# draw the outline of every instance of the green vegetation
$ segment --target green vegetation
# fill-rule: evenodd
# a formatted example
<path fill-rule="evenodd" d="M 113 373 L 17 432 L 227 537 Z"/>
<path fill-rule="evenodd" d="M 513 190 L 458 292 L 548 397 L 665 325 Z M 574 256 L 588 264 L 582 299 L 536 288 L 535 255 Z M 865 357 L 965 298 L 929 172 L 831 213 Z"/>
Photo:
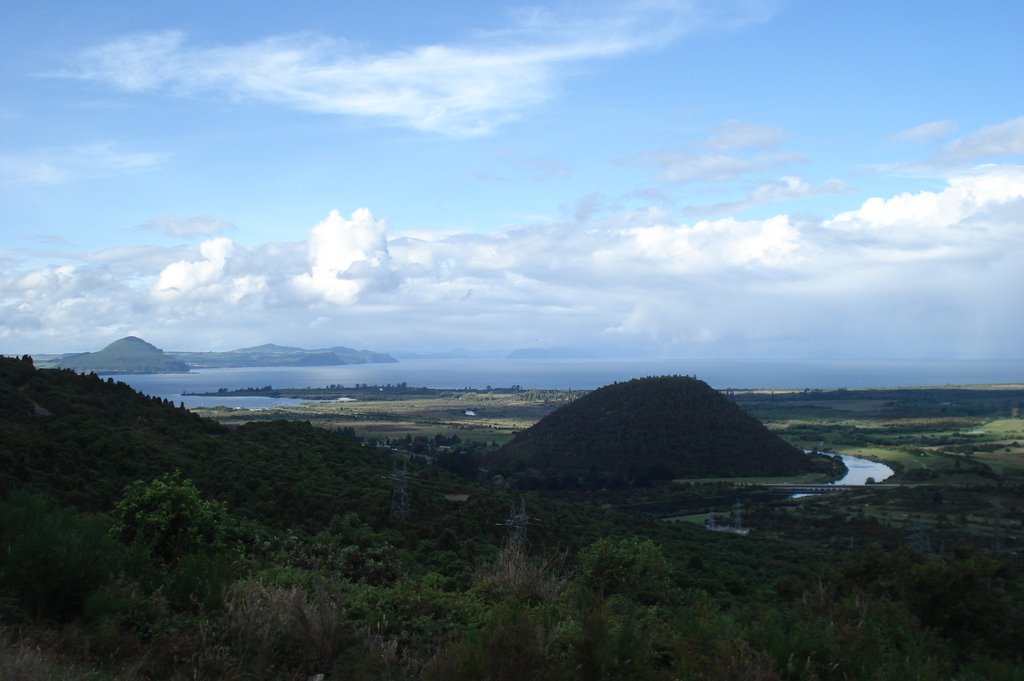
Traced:
<path fill-rule="evenodd" d="M 951 482 L 968 482 L 971 476 L 986 478 L 989 483 L 1003 475 L 1016 476 L 1024 472 L 1024 421 L 1020 417 L 1024 399 L 1024 388 L 1017 386 L 865 390 L 809 391 L 769 394 L 761 392 L 733 393 L 731 398 L 790 442 L 800 447 L 822 447 L 884 461 L 894 467 L 898 474 L 894 481 L 924 482 L 952 476 Z"/>
<path fill-rule="evenodd" d="M 174 373 L 187 372 L 189 368 L 183 361 L 168 355 L 162 350 L 134 336 L 129 336 L 116 341 L 97 352 L 63 356 L 53 363 L 57 366 L 81 372 L 92 372 L 114 374 Z"/>
<path fill-rule="evenodd" d="M 754 533 L 742 538 L 708 532 L 693 524 L 656 522 L 659 506 L 730 506 L 740 488 L 730 483 L 674 483 L 658 487 L 527 494 L 525 516 L 508 515 L 520 498 L 496 486 L 479 484 L 469 468 L 458 477 L 440 465 L 441 455 L 473 448 L 469 442 L 438 434 L 396 449 L 361 445 L 349 430 L 337 432 L 301 421 L 222 425 L 109 380 L 62 370 L 36 370 L 28 358 L 0 360 L 0 679 L 246 679 L 523 679 L 1018 679 L 1024 672 L 1019 640 L 1024 622 L 1024 582 L 1019 556 L 950 542 L 944 551 L 907 543 L 904 530 L 866 514 L 852 523 L 828 510 L 837 502 L 878 505 L 898 488 L 842 493 L 795 504 L 770 498 L 750 503 Z M 1006 502 L 1003 530 L 1020 510 L 1021 486 L 1001 478 L 976 491 L 922 486 L 902 489 L 908 508 L 942 507 L 949 515 L 994 497 Z M 838 526 L 857 544 L 834 541 Z M 404 498 L 408 518 L 391 512 Z M 393 475 L 398 459 L 409 476 Z M 970 512 L 966 522 L 977 524 L 982 514 Z"/>
<path fill-rule="evenodd" d="M 653 481 L 689 477 L 798 474 L 814 470 L 817 463 L 766 429 L 763 425 L 705 383 L 694 378 L 679 376 L 637 379 L 600 388 L 559 409 L 515 436 L 511 442 L 488 459 L 488 465 L 528 487 L 567 488 L 578 487 L 593 488 L 647 485 Z"/>
<path fill-rule="evenodd" d="M 274 396 L 317 400 L 297 407 L 276 407 L 272 410 L 256 411 L 218 407 L 197 410 L 223 423 L 233 425 L 282 419 L 307 421 L 332 430 L 350 430 L 364 440 L 398 445 L 405 440 L 414 440 L 428 447 L 437 435 L 460 438 L 464 443 L 502 444 L 558 407 L 574 399 L 578 393 L 558 390 L 527 390 L 518 388 L 473 390 L 443 390 L 403 386 L 371 386 L 361 385 L 346 387 L 334 385 L 321 388 L 279 389 L 268 386 L 232 391 L 232 395 Z M 338 397 L 356 400 L 339 402 Z"/>
<path fill-rule="evenodd" d="M 223 503 L 202 499 L 192 481 L 180 479 L 179 472 L 164 475 L 150 482 L 136 481 L 126 486 L 123 498 L 116 504 L 113 513 L 116 524 L 110 529 L 113 536 L 128 544 L 136 544 L 166 564 L 176 563 L 187 555 L 213 551 L 221 546 L 227 507 Z"/>

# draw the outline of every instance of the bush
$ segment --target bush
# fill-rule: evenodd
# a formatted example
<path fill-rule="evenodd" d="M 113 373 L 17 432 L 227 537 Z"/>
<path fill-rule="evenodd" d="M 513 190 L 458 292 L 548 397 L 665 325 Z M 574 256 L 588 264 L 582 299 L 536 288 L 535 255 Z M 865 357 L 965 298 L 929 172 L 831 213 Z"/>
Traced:
<path fill-rule="evenodd" d="M 233 648 L 238 651 L 240 666 L 252 679 L 279 678 L 281 669 L 300 669 L 307 673 L 331 668 L 347 648 L 355 645 L 356 639 L 344 621 L 344 610 L 336 596 L 321 585 L 310 593 L 299 587 L 270 587 L 258 581 L 245 581 L 234 584 L 228 591 L 225 600 L 229 636 Z"/>
<path fill-rule="evenodd" d="M 660 548 L 649 539 L 641 540 L 635 537 L 621 540 L 602 539 L 587 547 L 579 553 L 576 587 L 602 598 L 617 594 L 646 603 L 653 603 L 663 599 L 668 585 L 669 565 Z"/>
<path fill-rule="evenodd" d="M 81 515 L 68 509 L 52 509 L 42 497 L 15 492 L 0 507 L 0 590 L 9 596 L 24 612 L 33 617 L 65 620 L 81 612 L 84 600 L 91 591 L 106 583 L 122 557 L 118 545 L 109 537 L 107 520 L 100 516 Z"/>
<path fill-rule="evenodd" d="M 154 556 L 166 564 L 174 564 L 188 553 L 208 552 L 220 548 L 225 531 L 226 507 L 222 502 L 201 499 L 197 487 L 189 480 L 181 480 L 177 471 L 148 482 L 136 481 L 127 486 L 123 497 L 115 507 L 114 535 L 126 543 L 137 543 L 146 546 Z"/>

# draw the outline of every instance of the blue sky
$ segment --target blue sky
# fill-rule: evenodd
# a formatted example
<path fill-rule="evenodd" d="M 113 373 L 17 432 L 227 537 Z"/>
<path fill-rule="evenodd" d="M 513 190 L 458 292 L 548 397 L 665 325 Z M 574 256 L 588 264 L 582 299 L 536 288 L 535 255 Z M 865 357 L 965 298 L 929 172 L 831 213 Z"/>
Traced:
<path fill-rule="evenodd" d="M 167 349 L 225 349 L 270 341 L 314 347 L 341 344 L 400 352 L 468 348 L 501 352 L 521 347 L 574 347 L 609 354 L 781 358 L 1020 358 L 1024 246 L 1024 94 L 1020 74 L 1024 5 L 1020 1 L 860 3 L 648 1 L 504 6 L 498 3 L 303 3 L 285 8 L 277 3 L 29 3 L 5 11 L 0 44 L 0 353 L 85 351 L 132 333 Z"/>

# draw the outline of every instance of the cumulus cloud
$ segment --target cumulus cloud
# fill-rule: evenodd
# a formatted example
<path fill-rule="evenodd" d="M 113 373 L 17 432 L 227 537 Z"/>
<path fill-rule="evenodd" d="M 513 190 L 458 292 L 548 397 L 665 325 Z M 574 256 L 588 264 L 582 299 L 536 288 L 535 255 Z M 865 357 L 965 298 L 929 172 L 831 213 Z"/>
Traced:
<path fill-rule="evenodd" d="M 69 344 L 79 341 L 79 331 L 83 340 L 98 332 L 107 333 L 138 317 L 140 310 L 136 297 L 128 286 L 103 265 L 52 265 L 25 270 L 18 270 L 18 262 L 0 272 L 0 341 L 17 343 L 27 351 L 33 351 L 41 346 L 64 347 L 68 351 L 89 349 Z M 37 344 L 29 350 L 29 341 Z"/>
<path fill-rule="evenodd" d="M 231 275 L 228 271 L 228 261 L 235 249 L 233 242 L 224 236 L 216 239 L 205 241 L 199 246 L 202 259 L 193 261 L 182 260 L 171 263 L 162 270 L 151 290 L 151 297 L 157 302 L 195 301 L 234 304 L 246 297 L 262 293 L 266 290 L 266 278 L 258 274 Z"/>
<path fill-rule="evenodd" d="M 940 192 L 923 191 L 915 194 L 904 193 L 888 199 L 877 197 L 865 201 L 859 209 L 841 213 L 824 223 L 825 227 L 846 230 L 878 230 L 897 227 L 903 230 L 921 230 L 933 233 L 940 229 L 962 226 L 965 220 L 975 214 L 983 207 L 997 206 L 1024 198 L 1024 166 L 998 168 L 983 167 L 966 174 L 954 176 L 948 180 L 948 186 Z"/>
<path fill-rule="evenodd" d="M 787 350 L 808 357 L 1007 356 L 1018 350 L 1024 324 L 1016 310 L 1024 276 L 1019 265 L 1024 249 L 1024 166 L 984 166 L 952 176 L 941 189 L 874 198 L 824 221 L 781 214 L 763 219 L 722 218 L 680 222 L 659 208 L 591 214 L 584 224 L 571 220 L 538 223 L 490 233 L 390 233 L 386 223 L 363 208 L 346 217 L 334 210 L 301 242 L 245 248 L 222 236 L 204 241 L 197 249 L 157 248 L 141 259 L 130 251 L 113 250 L 64 265 L 40 267 L 16 252 L 6 252 L 0 279 L 0 351 L 41 351 L 25 344 L 53 336 L 90 338 L 94 347 L 113 339 L 99 333 L 130 329 L 169 348 L 240 347 L 255 337 L 301 345 L 358 344 L 382 349 L 511 348 L 523 345 L 574 347 L 601 344 L 702 356 L 740 356 Z M 196 325 L 204 316 L 217 324 Z"/>
<path fill-rule="evenodd" d="M 187 217 L 165 216 L 148 220 L 139 226 L 141 230 L 157 232 L 176 237 L 210 236 L 234 229 L 234 224 L 229 221 L 206 216 Z"/>
<path fill-rule="evenodd" d="M 661 225 L 631 228 L 625 232 L 627 239 L 617 247 L 615 252 L 604 249 L 597 255 L 608 262 L 624 252 L 632 255 L 643 266 L 655 265 L 673 273 L 702 272 L 752 266 L 776 267 L 792 261 L 799 246 L 799 235 L 787 216 L 781 215 L 766 220 L 740 221 L 730 218 L 711 221 L 700 221 L 692 225 L 667 226 Z"/>
<path fill-rule="evenodd" d="M 210 92 L 320 113 L 380 117 L 414 128 L 461 136 L 484 135 L 523 109 L 551 97 L 564 65 L 661 46 L 687 33 L 707 26 L 732 27 L 766 19 L 769 12 L 758 2 L 633 2 L 592 5 L 587 11 L 561 12 L 533 8 L 512 13 L 514 23 L 500 30 L 478 32 L 473 39 L 461 44 L 416 46 L 377 54 L 358 50 L 350 42 L 314 34 L 278 36 L 238 45 L 192 45 L 180 30 L 126 36 L 82 51 L 76 64 L 63 75 L 104 82 L 127 92 L 162 90 L 183 94 Z"/>
<path fill-rule="evenodd" d="M 375 281 L 387 277 L 390 260 L 387 244 L 385 221 L 376 219 L 368 209 L 362 208 L 354 211 L 350 219 L 344 219 L 337 210 L 332 210 L 326 219 L 313 228 L 309 243 L 310 272 L 294 276 L 293 281 L 298 290 L 313 298 L 336 304 L 350 304 L 356 302 L 362 292 Z"/>

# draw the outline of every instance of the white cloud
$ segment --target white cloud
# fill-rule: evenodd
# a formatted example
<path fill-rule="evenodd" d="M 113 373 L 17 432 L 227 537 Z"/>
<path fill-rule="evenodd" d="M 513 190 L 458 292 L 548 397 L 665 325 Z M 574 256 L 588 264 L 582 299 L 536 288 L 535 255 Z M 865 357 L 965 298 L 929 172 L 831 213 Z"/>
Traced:
<path fill-rule="evenodd" d="M 224 272 L 227 259 L 235 247 L 229 238 L 219 238 L 201 243 L 200 252 L 204 259 L 196 261 L 177 261 L 164 268 L 153 288 L 153 296 L 163 299 L 172 299 L 187 295 L 193 291 L 206 288 L 219 281 Z"/>
<path fill-rule="evenodd" d="M 250 274 L 232 275 L 228 270 L 228 263 L 235 250 L 235 244 L 225 236 L 211 240 L 205 241 L 200 245 L 201 260 L 191 261 L 184 260 L 171 263 L 162 270 L 150 293 L 153 299 L 160 303 L 190 302 L 225 303 L 236 304 L 244 298 L 261 294 L 267 290 L 266 277 L 261 274 Z"/>
<path fill-rule="evenodd" d="M 14 154 L 0 154 L 0 184 L 57 184 L 77 180 L 111 176 L 150 170 L 161 166 L 165 159 L 164 155 L 150 152 L 133 152 L 123 150 L 117 145 L 105 143 L 59 148 L 45 148 L 30 150 Z"/>
<path fill-rule="evenodd" d="M 234 225 L 229 221 L 206 216 L 187 217 L 166 216 L 151 219 L 140 225 L 139 229 L 156 232 L 178 237 L 203 236 L 210 236 L 234 229 Z"/>
<path fill-rule="evenodd" d="M 1005 122 L 984 127 L 977 131 L 956 139 L 947 145 L 940 160 L 959 162 L 1018 155 L 1024 155 L 1024 115 Z"/>
<path fill-rule="evenodd" d="M 796 176 L 783 176 L 777 180 L 769 181 L 758 185 L 749 191 L 747 195 L 740 200 L 709 205 L 688 207 L 687 212 L 700 215 L 709 215 L 741 212 L 749 208 L 776 202 L 846 192 L 848 188 L 842 181 L 834 178 L 815 186 Z"/>
<path fill-rule="evenodd" d="M 929 122 L 896 133 L 892 136 L 896 141 L 915 142 L 924 142 L 946 137 L 954 132 L 957 127 L 957 122 L 948 119 Z"/>
<path fill-rule="evenodd" d="M 617 247 L 618 253 L 624 247 L 645 266 L 657 264 L 671 272 L 681 273 L 755 266 L 776 267 L 793 261 L 795 252 L 799 247 L 799 234 L 784 214 L 767 220 L 739 221 L 730 218 L 712 221 L 700 221 L 693 225 L 640 227 L 628 230 L 629 241 Z M 606 249 L 601 251 L 606 261 L 614 258 L 616 254 Z"/>
<path fill-rule="evenodd" d="M 923 191 L 915 194 L 904 193 L 888 199 L 877 197 L 866 200 L 859 209 L 842 213 L 825 222 L 826 227 L 848 230 L 877 230 L 897 227 L 931 232 L 960 225 L 968 218 L 983 208 L 1024 198 L 1024 167 L 981 167 L 972 172 L 950 178 L 946 189 L 940 192 Z"/>
<path fill-rule="evenodd" d="M 486 134 L 519 111 L 551 97 L 563 65 L 658 47 L 688 32 L 708 26 L 730 27 L 768 18 L 762 3 L 635 2 L 594 5 L 587 12 L 561 13 L 538 9 L 517 12 L 517 22 L 504 30 L 478 33 L 475 39 L 465 44 L 417 46 L 385 53 L 359 52 L 348 42 L 312 34 L 273 37 L 247 44 L 207 46 L 189 44 L 183 31 L 170 31 L 128 36 L 83 51 L 74 69 L 63 75 L 104 82 L 131 93 L 165 88 L 176 93 L 212 92 L 319 113 L 380 117 L 414 128 L 461 136 Z"/>
<path fill-rule="evenodd" d="M 175 248 L 63 255 L 74 264 L 37 267 L 25 254 L 8 250 L 0 276 L 0 352 L 55 350 L 96 349 L 129 329 L 168 348 L 241 347 L 254 337 L 300 345 L 359 344 L 382 349 L 513 348 L 522 345 L 577 347 L 600 343 L 693 355 L 745 356 L 788 349 L 806 356 L 1010 356 L 1019 351 L 1024 322 L 1016 311 L 1024 275 L 1019 265 L 1024 249 L 1024 166 L 983 166 L 950 178 L 943 189 L 875 198 L 824 221 L 781 214 L 765 219 L 724 218 L 679 223 L 661 209 L 591 215 L 585 223 L 551 222 L 484 234 L 461 233 L 389 235 L 386 224 L 363 208 L 346 218 L 335 210 L 313 228 L 306 243 L 266 244 L 249 250 L 222 237 L 205 241 L 198 249 Z M 67 348 L 68 338 L 79 338 L 84 347 Z M 791 181 L 793 192 L 807 188 Z"/>
<path fill-rule="evenodd" d="M 309 242 L 309 259 L 311 271 L 294 277 L 293 282 L 300 291 L 314 298 L 337 304 L 350 304 L 356 302 L 360 295 L 373 281 L 387 275 L 390 259 L 387 246 L 385 221 L 375 219 L 368 209 L 362 208 L 355 211 L 347 221 L 337 210 L 332 210 L 326 219 L 314 227 Z"/>
<path fill-rule="evenodd" d="M 65 264 L 48 266 L 24 271 L 9 269 L 0 272 L 0 341 L 17 341 L 28 351 L 30 341 L 40 346 L 63 347 L 69 351 L 90 349 L 77 344 L 101 328 L 108 332 L 122 320 L 133 319 L 139 312 L 132 292 L 104 266 L 86 266 Z"/>

